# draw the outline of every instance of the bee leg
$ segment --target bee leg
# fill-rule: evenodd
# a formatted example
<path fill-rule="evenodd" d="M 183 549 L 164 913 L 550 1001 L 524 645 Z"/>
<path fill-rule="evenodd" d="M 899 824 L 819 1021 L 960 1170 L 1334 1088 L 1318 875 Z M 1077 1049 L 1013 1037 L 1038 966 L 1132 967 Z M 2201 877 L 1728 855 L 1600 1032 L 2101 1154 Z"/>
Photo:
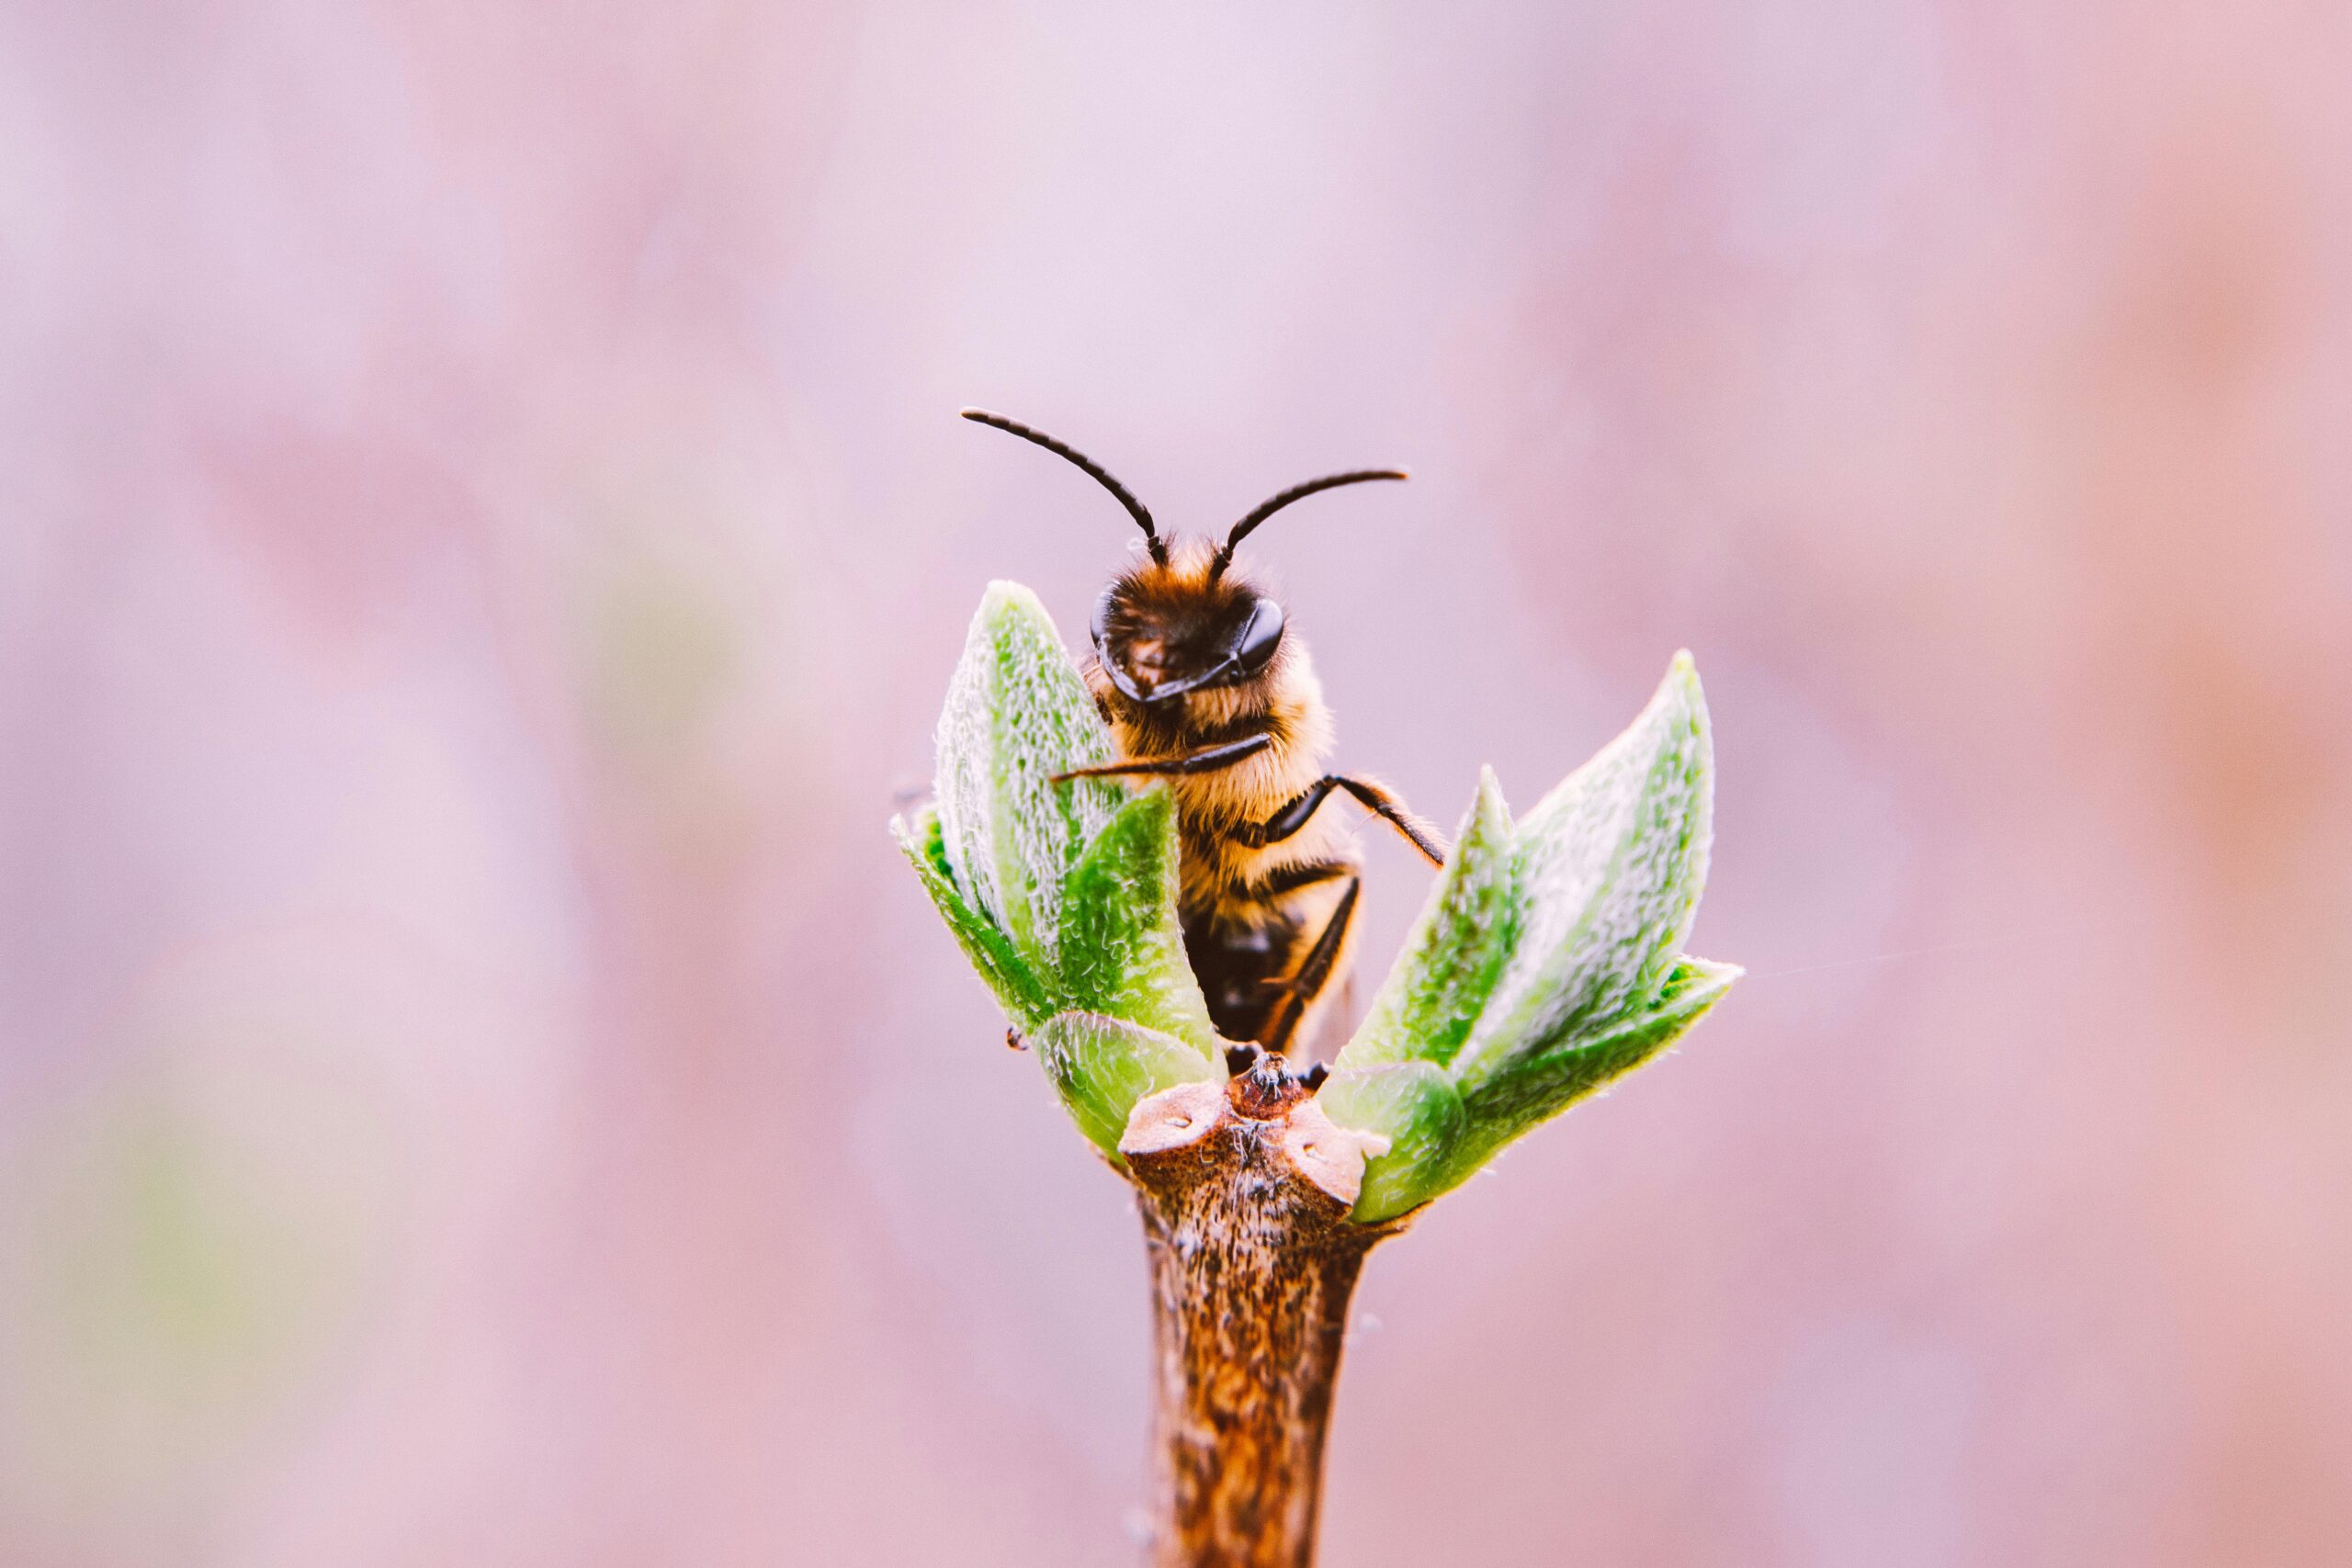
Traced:
<path fill-rule="evenodd" d="M 1332 913 L 1313 947 L 1283 987 L 1284 991 L 1270 1021 L 1263 1043 L 1270 1052 L 1284 1053 L 1305 1014 L 1307 1006 L 1328 982 L 1346 936 L 1361 887 L 1361 877 L 1351 874 Z"/>
<path fill-rule="evenodd" d="M 1189 775 L 1215 771 L 1236 764 L 1272 745 L 1272 735 L 1261 731 L 1233 741 L 1219 743 L 1171 757 L 1125 760 L 1084 766 L 1049 776 L 1051 782 L 1057 784 L 1082 777 L 1107 777 L 1138 775 Z"/>
<path fill-rule="evenodd" d="M 1260 898 L 1273 899 L 1310 886 L 1359 875 L 1358 863 L 1351 860 L 1329 860 L 1297 863 L 1274 871 L 1252 890 Z M 1287 976 L 1268 976 L 1254 981 L 1258 991 L 1270 995 L 1305 990 L 1306 999 L 1311 1001 L 1320 983 L 1306 980 L 1303 969 Z"/>
<path fill-rule="evenodd" d="M 1446 855 L 1442 836 L 1411 811 L 1398 797 L 1383 786 L 1370 781 L 1342 776 L 1335 779 L 1337 785 L 1345 790 L 1357 801 L 1389 824 L 1435 867 L 1443 868 Z"/>
<path fill-rule="evenodd" d="M 1248 825 L 1235 836 L 1252 848 L 1284 840 L 1299 831 L 1333 790 L 1342 790 L 1393 827 L 1435 866 L 1442 867 L 1445 856 L 1442 840 L 1385 788 L 1369 781 L 1338 775 L 1325 775 L 1261 825 Z"/>
<path fill-rule="evenodd" d="M 1355 874 L 1358 863 L 1351 859 L 1336 859 L 1295 863 L 1272 872 L 1253 890 L 1258 897 L 1274 898 L 1310 886 Z"/>

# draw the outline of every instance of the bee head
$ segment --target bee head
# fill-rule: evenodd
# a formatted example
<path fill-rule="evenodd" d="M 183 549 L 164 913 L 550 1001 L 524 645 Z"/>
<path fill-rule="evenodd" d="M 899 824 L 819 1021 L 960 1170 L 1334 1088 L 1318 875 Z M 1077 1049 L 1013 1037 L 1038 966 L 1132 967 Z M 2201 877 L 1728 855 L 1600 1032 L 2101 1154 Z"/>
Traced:
<path fill-rule="evenodd" d="M 1263 675 L 1281 649 L 1285 619 L 1280 604 L 1239 577 L 1224 572 L 1221 556 L 1201 551 L 1168 563 L 1145 562 L 1113 582 L 1097 600 L 1090 630 L 1103 671 L 1122 695 L 1146 705 L 1170 701 L 1193 691 L 1244 684 Z"/>
<path fill-rule="evenodd" d="M 1220 547 L 1193 550 L 1175 559 L 1145 506 L 1106 469 L 1055 437 L 999 414 L 967 407 L 962 416 L 1019 436 L 1067 459 L 1103 485 L 1120 502 L 1144 534 L 1148 559 L 1114 582 L 1097 603 L 1091 624 L 1092 639 L 1105 674 L 1123 695 L 1144 705 L 1168 701 L 1194 691 L 1240 685 L 1261 677 L 1279 653 L 1285 624 L 1280 604 L 1227 570 L 1238 545 L 1275 512 L 1324 490 L 1375 479 L 1405 479 L 1402 469 L 1356 470 L 1313 479 L 1275 494 L 1236 523 Z"/>

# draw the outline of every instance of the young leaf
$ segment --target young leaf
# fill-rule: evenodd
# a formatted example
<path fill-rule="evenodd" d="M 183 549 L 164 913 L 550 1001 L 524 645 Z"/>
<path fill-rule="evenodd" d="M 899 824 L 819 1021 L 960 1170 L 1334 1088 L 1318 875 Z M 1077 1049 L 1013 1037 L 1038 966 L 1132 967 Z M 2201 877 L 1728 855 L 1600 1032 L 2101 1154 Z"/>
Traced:
<path fill-rule="evenodd" d="M 1735 966 L 1686 958 L 1671 974 L 1657 1003 L 1603 1033 L 1521 1060 L 1506 1073 L 1464 1094 L 1446 1072 L 1426 1061 L 1335 1070 L 1317 1098 L 1335 1122 L 1391 1138 L 1390 1151 L 1367 1161 L 1362 1194 L 1351 1217 L 1361 1223 L 1377 1223 L 1404 1213 L 1461 1185 L 1514 1140 L 1668 1049 L 1721 998 L 1742 972 Z"/>
<path fill-rule="evenodd" d="M 1645 1006 L 1658 991 L 1689 931 L 1704 881 L 1712 819 L 1712 750 L 1703 696 L 1690 656 L 1678 655 L 1653 699 L 1632 726 L 1565 781 L 1519 824 L 1513 893 L 1517 917 L 1513 951 L 1453 1068 L 1465 1093 L 1575 1030 L 1607 1030 L 1614 1018 Z"/>
<path fill-rule="evenodd" d="M 946 855 L 956 882 L 1042 975 L 1055 971 L 1063 884 L 1088 843 L 1102 829 L 1125 799 L 1119 785 L 1096 779 L 1054 784 L 1051 774 L 1111 758 L 1112 739 L 1044 608 L 1026 588 L 1002 581 L 991 584 L 972 624 L 938 728 L 935 792 Z"/>
<path fill-rule="evenodd" d="M 1126 802 L 1092 842 L 1069 877 L 1063 896 L 1059 945 L 1064 995 L 1069 1007 L 1109 1015 L 1182 1039 L 1208 1057 L 1217 1054 L 1204 998 L 1187 960 L 1176 908 L 1178 847 L 1173 799 L 1165 786 L 1155 786 Z"/>
<path fill-rule="evenodd" d="M 1366 1165 L 1355 1218 L 1374 1224 L 1406 1213 L 1465 1179 L 1509 1141 L 1668 1047 L 1727 989 L 1738 970 L 1679 956 L 1704 881 L 1712 813 L 1711 750 L 1703 696 L 1687 655 L 1680 655 L 1639 719 L 1515 826 L 1490 773 L 1483 776 L 1451 859 L 1395 968 L 1317 1098 L 1333 1122 L 1388 1140 Z M 1102 780 L 1052 784 L 1053 774 L 1110 757 L 1111 739 L 1044 610 L 1025 589 L 996 583 L 977 615 L 939 727 L 938 806 L 892 828 L 960 944 L 1037 1053 L 1080 1129 L 1113 1159 L 1135 1103 L 1182 1082 L 1222 1082 L 1227 1069 L 1185 955 L 1175 904 L 1179 849 L 1173 804 L 1164 787 L 1133 795 Z"/>
<path fill-rule="evenodd" d="M 1466 1111 L 1444 1069 L 1427 1061 L 1409 1061 L 1376 1066 L 1336 1068 L 1317 1096 L 1327 1115 L 1342 1126 L 1381 1134 L 1390 1141 L 1388 1152 L 1369 1157 L 1352 1218 L 1363 1223 L 1375 1223 L 1406 1213 L 1443 1190 L 1454 1151 L 1466 1131 Z"/>
<path fill-rule="evenodd" d="M 1121 784 L 1092 779 L 1053 784 L 1052 775 L 1112 755 L 1111 739 L 1045 611 L 1024 588 L 994 583 L 975 619 L 940 724 L 936 807 L 892 828 L 958 942 L 1014 1022 L 1032 1037 L 1046 1070 L 1082 1132 L 1112 1156 L 1136 1100 L 1184 1081 L 1223 1082 L 1227 1071 L 1197 984 L 1187 964 L 1176 908 L 1179 848 L 1173 803 L 1164 787 L 1130 796 Z"/>
<path fill-rule="evenodd" d="M 1442 1066 L 1452 1060 L 1478 1018 L 1512 947 L 1517 913 L 1512 898 L 1514 834 L 1510 818 L 1491 769 L 1486 769 L 1459 830 L 1453 853 L 1432 888 L 1401 955 L 1370 1004 L 1366 1017 L 1334 1065 L 1340 1069 L 1419 1059 Z"/>
<path fill-rule="evenodd" d="M 1510 1142 L 1669 1048 L 1704 1015 L 1744 972 L 1737 966 L 1688 957 L 1675 966 L 1657 999 L 1643 1010 L 1616 1020 L 1598 1034 L 1579 1034 L 1553 1048 L 1517 1058 L 1507 1069 L 1464 1091 L 1465 1128 L 1431 1179 L 1431 1195 L 1461 1184 Z"/>
<path fill-rule="evenodd" d="M 1490 775 L 1483 778 L 1455 853 L 1362 1028 L 1340 1054 L 1321 1097 L 1334 1121 L 1390 1138 L 1390 1151 L 1369 1161 L 1355 1218 L 1369 1223 L 1393 1217 L 1460 1184 L 1512 1139 L 1665 1049 L 1726 990 L 1738 970 L 1678 956 L 1703 885 L 1712 818 L 1712 758 L 1703 697 L 1687 654 L 1679 656 L 1640 717 L 1514 827 Z"/>
<path fill-rule="evenodd" d="M 1146 1096 L 1188 1082 L 1223 1082 L 1227 1076 L 1222 1061 L 1214 1061 L 1188 1041 L 1093 1012 L 1066 1011 L 1053 1017 L 1031 1036 L 1040 1060 L 1080 1131 L 1116 1163 L 1118 1145 L 1135 1104 Z"/>
<path fill-rule="evenodd" d="M 965 953 L 1013 1021 L 1024 1030 L 1034 1028 L 1057 1010 L 1057 999 L 1001 931 L 963 897 L 947 861 L 937 813 L 927 806 L 918 813 L 912 825 L 894 817 L 889 827 Z"/>

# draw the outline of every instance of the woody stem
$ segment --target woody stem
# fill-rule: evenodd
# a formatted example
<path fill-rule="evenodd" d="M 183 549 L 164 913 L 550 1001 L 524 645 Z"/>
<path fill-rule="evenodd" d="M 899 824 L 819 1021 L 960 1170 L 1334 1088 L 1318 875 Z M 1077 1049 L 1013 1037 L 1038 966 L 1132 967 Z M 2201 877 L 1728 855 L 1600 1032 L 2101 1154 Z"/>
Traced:
<path fill-rule="evenodd" d="M 1357 1225 L 1347 1218 L 1361 1158 L 1296 1083 L 1249 1074 L 1226 1086 L 1190 1086 L 1156 1125 L 1139 1113 L 1122 1146 L 1140 1195 L 1154 1297 L 1153 1535 L 1148 1560 L 1155 1568 L 1303 1568 L 1313 1560 L 1325 1442 L 1351 1294 L 1366 1252 L 1398 1227 Z"/>

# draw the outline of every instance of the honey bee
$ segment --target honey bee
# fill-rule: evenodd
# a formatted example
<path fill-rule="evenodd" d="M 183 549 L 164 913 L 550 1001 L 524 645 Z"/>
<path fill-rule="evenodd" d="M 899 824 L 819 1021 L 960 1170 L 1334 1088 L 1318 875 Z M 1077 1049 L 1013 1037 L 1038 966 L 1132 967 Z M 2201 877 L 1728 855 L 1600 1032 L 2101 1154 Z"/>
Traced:
<path fill-rule="evenodd" d="M 1290 1050 L 1320 1000 L 1338 993 L 1361 884 L 1361 858 L 1349 824 L 1319 809 L 1334 792 L 1346 794 L 1395 829 L 1435 866 L 1444 863 L 1442 839 L 1379 782 L 1324 771 L 1334 728 L 1306 649 L 1275 601 L 1233 565 L 1235 549 L 1269 517 L 1301 499 L 1340 486 L 1408 478 L 1400 469 L 1369 469 L 1333 474 L 1284 489 L 1243 516 L 1219 546 L 1194 539 L 1170 548 L 1142 502 L 1100 465 L 1056 438 L 1000 414 L 967 408 L 962 416 L 1015 434 L 1070 461 L 1110 491 L 1144 533 L 1147 556 L 1103 590 L 1091 617 L 1092 653 L 1082 672 L 1119 746 L 1121 758 L 1057 777 L 1166 777 L 1178 808 L 1181 871 L 1179 909 L 1188 957 L 1220 1035 L 1278 1054 Z"/>

